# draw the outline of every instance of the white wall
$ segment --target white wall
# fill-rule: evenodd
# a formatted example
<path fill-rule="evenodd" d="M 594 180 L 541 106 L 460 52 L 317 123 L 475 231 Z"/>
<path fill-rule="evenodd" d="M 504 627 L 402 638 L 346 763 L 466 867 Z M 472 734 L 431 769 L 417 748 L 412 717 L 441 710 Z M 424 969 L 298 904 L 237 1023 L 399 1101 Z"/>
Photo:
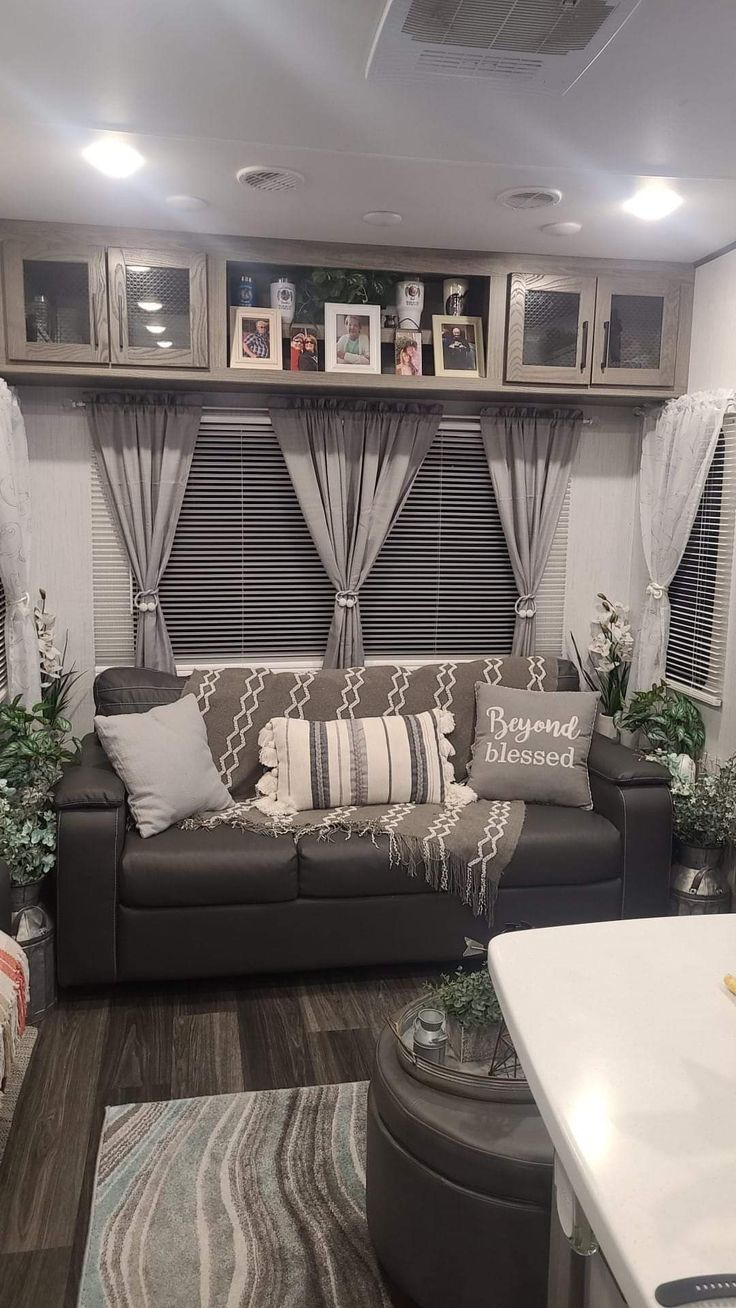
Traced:
<path fill-rule="evenodd" d="M 90 729 L 93 711 L 91 692 L 94 664 L 90 484 L 91 444 L 85 410 L 71 407 L 71 399 L 80 398 L 80 391 L 66 391 L 38 386 L 20 388 L 19 394 L 26 425 L 30 455 L 34 543 L 33 581 L 47 590 L 49 607 L 58 614 L 60 633 L 70 630 L 69 657 L 84 673 L 74 704 L 73 722 L 78 735 Z M 613 599 L 638 605 L 643 589 L 637 498 L 641 422 L 627 408 L 619 407 L 589 409 L 594 425 L 585 425 L 572 481 L 564 632 L 573 631 L 582 651 L 585 647 L 597 592 L 601 589 Z M 222 397 L 206 396 L 206 402 L 224 402 Z"/>
<path fill-rule="evenodd" d="M 692 392 L 707 389 L 736 388 L 736 249 L 696 269 L 692 338 L 688 390 Z M 716 757 L 725 758 L 736 753 L 736 623 L 730 620 L 726 652 L 724 682 L 724 703 L 720 709 L 701 706 L 707 729 L 707 751 Z M 736 612 L 736 569 L 733 570 L 730 613 Z"/>

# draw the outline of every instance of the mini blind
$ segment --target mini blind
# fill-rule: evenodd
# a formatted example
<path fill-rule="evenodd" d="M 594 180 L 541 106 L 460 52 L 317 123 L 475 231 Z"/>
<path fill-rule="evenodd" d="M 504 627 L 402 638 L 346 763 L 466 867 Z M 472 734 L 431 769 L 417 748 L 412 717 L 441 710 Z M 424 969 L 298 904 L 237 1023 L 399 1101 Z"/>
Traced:
<path fill-rule="evenodd" d="M 96 455 L 93 452 L 91 468 L 91 496 L 95 662 L 98 666 L 129 665 L 134 663 L 135 639 L 132 599 L 132 579 L 126 551 L 110 504 L 107 491 L 102 479 Z"/>
<path fill-rule="evenodd" d="M 490 651 L 509 652 L 512 643 L 517 592 L 494 495 L 478 420 L 444 420 L 416 478 L 403 509 L 361 591 L 361 609 L 366 656 L 400 658 L 410 656 L 466 656 Z"/>
<path fill-rule="evenodd" d="M 718 706 L 722 699 L 734 547 L 734 520 L 736 513 L 736 414 L 728 414 L 724 420 L 693 527 L 682 560 L 669 589 L 671 615 L 666 670 L 667 678 L 673 685 Z"/>
<path fill-rule="evenodd" d="M 0 584 L 0 700 L 5 698 L 7 692 L 8 682 L 7 659 L 5 633 L 6 605 L 4 590 L 1 582 Z"/>
<path fill-rule="evenodd" d="M 266 409 L 204 409 L 172 553 L 159 593 L 178 664 L 260 659 L 265 662 L 322 661 L 335 597 L 303 518 Z M 486 462 L 478 419 L 445 420 L 361 595 L 366 657 L 412 658 L 466 655 L 511 648 L 516 591 Z M 107 607 L 107 617 L 94 615 L 98 664 L 133 660 L 130 574 L 119 539 L 112 543 L 109 511 L 98 478 L 93 475 L 93 522 L 100 527 L 94 541 L 95 603 Z M 538 600 L 537 643 L 540 652 L 561 652 L 569 497 L 565 502 Z"/>

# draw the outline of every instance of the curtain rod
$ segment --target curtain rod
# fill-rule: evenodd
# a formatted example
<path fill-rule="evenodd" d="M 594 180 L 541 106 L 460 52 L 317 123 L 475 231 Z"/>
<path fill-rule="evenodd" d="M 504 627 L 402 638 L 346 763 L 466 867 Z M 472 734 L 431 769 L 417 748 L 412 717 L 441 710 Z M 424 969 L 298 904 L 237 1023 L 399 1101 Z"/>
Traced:
<path fill-rule="evenodd" d="M 472 418 L 473 414 L 443 413 L 442 421 L 461 421 Z M 205 406 L 205 408 L 212 407 L 220 410 L 224 413 L 232 413 L 243 412 L 248 406 Z M 88 406 L 84 400 L 72 400 L 64 402 L 63 407 L 73 409 L 84 409 Z M 593 426 L 598 425 L 599 419 L 585 416 L 582 420 L 582 426 Z M 633 415 L 639 417 L 645 416 L 647 411 L 645 407 L 638 406 L 632 409 Z M 265 413 L 269 411 L 261 406 L 250 406 L 249 411 Z"/>

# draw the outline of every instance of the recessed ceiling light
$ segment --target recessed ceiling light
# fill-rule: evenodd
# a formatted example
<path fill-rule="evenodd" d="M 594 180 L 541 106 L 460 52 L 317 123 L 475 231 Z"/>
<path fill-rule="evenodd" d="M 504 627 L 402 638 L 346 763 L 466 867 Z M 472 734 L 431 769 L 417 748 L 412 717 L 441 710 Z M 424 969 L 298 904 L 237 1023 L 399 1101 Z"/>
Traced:
<path fill-rule="evenodd" d="M 129 177 L 144 165 L 145 159 L 136 149 L 125 142 L 113 139 L 100 139 L 84 149 L 82 154 L 86 161 L 107 176 L 120 179 Z"/>
<path fill-rule="evenodd" d="M 159 348 L 167 349 L 172 346 L 172 341 L 168 341 L 158 340 L 156 343 Z"/>
<path fill-rule="evenodd" d="M 402 216 L 399 212 L 383 211 L 371 211 L 363 215 L 363 221 L 369 224 L 379 226 L 391 226 L 400 224 L 402 221 Z"/>
<path fill-rule="evenodd" d="M 126 270 L 138 274 L 145 274 L 151 271 L 150 266 L 131 264 L 126 265 Z"/>
<path fill-rule="evenodd" d="M 137 301 L 137 307 L 145 312 L 159 312 L 163 307 L 161 302 L 153 300 L 148 301 Z"/>
<path fill-rule="evenodd" d="M 578 234 L 582 229 L 582 224 L 574 221 L 561 221 L 543 225 L 541 230 L 547 234 L 560 237 L 566 237 Z"/>
<path fill-rule="evenodd" d="M 153 334 L 159 335 L 165 331 L 165 326 L 157 324 L 146 324 L 146 330 Z"/>
<path fill-rule="evenodd" d="M 208 206 L 209 202 L 202 198 L 185 194 L 176 194 L 166 197 L 166 204 L 172 208 L 181 211 L 191 211 L 200 210 Z"/>
<path fill-rule="evenodd" d="M 639 191 L 621 206 L 625 211 L 645 221 L 654 221 L 667 217 L 683 204 L 683 197 L 664 185 L 650 184 Z"/>

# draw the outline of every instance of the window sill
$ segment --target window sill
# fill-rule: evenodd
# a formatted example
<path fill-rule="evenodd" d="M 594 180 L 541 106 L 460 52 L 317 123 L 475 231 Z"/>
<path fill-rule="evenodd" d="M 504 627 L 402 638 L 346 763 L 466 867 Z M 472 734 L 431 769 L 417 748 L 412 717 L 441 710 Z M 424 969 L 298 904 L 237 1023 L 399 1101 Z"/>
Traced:
<path fill-rule="evenodd" d="M 723 700 L 721 695 L 716 695 L 698 688 L 692 687 L 666 676 L 665 680 L 668 687 L 681 693 L 698 702 L 719 710 L 722 708 Z"/>

